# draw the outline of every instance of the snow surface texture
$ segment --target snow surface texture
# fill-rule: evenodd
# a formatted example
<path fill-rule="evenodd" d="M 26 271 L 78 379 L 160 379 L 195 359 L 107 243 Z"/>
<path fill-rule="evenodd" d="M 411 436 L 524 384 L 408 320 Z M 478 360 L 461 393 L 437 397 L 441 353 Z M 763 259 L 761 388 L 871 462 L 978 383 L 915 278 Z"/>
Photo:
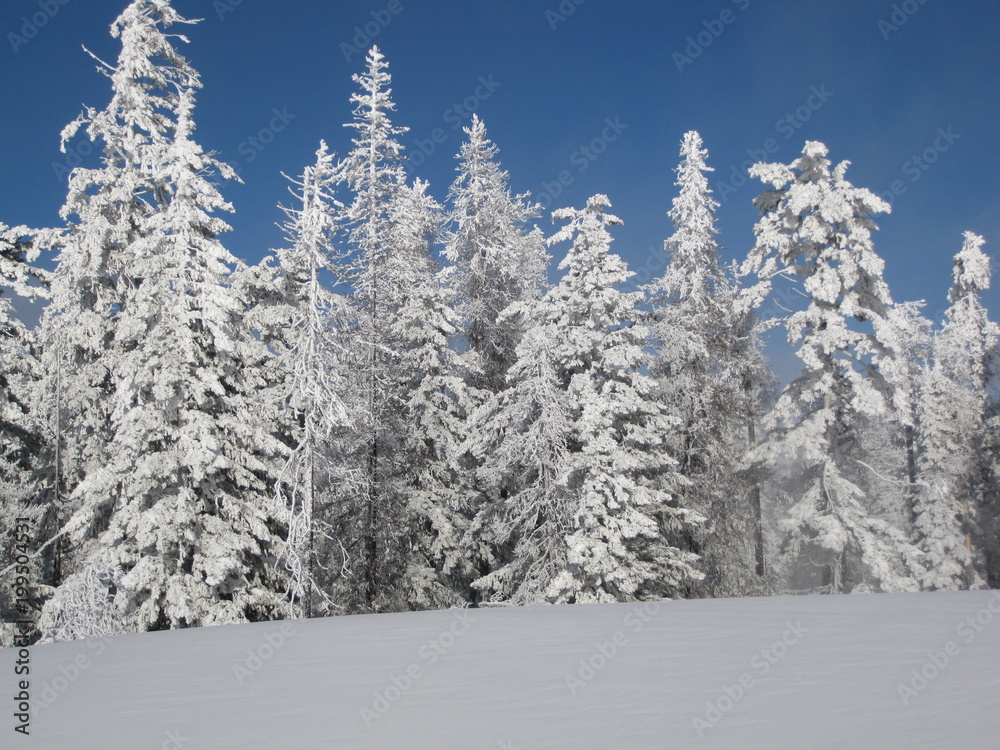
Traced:
<path fill-rule="evenodd" d="M 979 591 L 832 597 L 793 597 L 438 611 L 215 627 L 40 646 L 32 649 L 32 735 L 28 739 L 12 733 L 8 711 L 2 746 L 72 750 L 375 749 L 480 750 L 700 748 L 959 749 L 1000 747 L 1000 591 Z M 13 649 L 0 650 L 0 675 L 13 680 Z"/>

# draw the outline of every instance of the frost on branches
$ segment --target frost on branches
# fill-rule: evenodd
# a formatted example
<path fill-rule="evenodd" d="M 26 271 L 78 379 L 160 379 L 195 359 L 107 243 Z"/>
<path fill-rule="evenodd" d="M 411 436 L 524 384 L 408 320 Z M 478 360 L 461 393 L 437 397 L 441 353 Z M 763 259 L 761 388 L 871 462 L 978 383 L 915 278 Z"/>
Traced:
<path fill-rule="evenodd" d="M 539 298 L 549 261 L 540 230 L 528 230 L 528 222 L 539 215 L 539 206 L 528 203 L 528 195 L 511 195 L 508 185 L 508 175 L 495 160 L 499 149 L 487 138 L 485 124 L 474 114 L 471 126 L 465 129 L 469 139 L 461 146 L 459 173 L 448 194 L 453 206 L 450 218 L 453 229 L 446 244 L 445 257 L 453 263 L 452 278 L 459 300 L 464 326 L 464 336 L 470 347 L 468 369 L 471 385 L 488 393 L 497 393 L 505 387 L 506 374 L 516 358 L 515 350 L 528 322 L 512 306 Z"/>
<path fill-rule="evenodd" d="M 679 424 L 666 437 L 666 445 L 685 481 L 678 490 L 681 506 L 701 512 L 710 521 L 682 542 L 701 555 L 706 578 L 700 589 L 718 595 L 752 594 L 762 590 L 763 562 L 759 490 L 749 474 L 737 471 L 749 446 L 758 414 L 762 388 L 770 381 L 753 332 L 753 318 L 748 306 L 741 303 L 742 292 L 720 267 L 714 213 L 717 206 L 708 184 L 707 152 L 698 133 L 690 130 L 683 138 L 676 183 L 680 189 L 669 213 L 676 231 L 664 244 L 670 260 L 663 276 L 649 286 L 651 342 L 656 353 L 649 368 L 656 380 L 657 397 Z"/>
<path fill-rule="evenodd" d="M 106 465 L 91 470 L 73 492 L 78 508 L 67 526 L 90 560 L 100 556 L 103 567 L 123 571 L 115 586 L 115 607 L 145 630 L 268 619 L 283 608 L 284 581 L 269 562 L 277 551 L 279 525 L 269 511 L 272 480 L 282 449 L 270 432 L 278 410 L 257 398 L 268 353 L 242 321 L 246 305 L 229 287 L 230 266 L 236 261 L 216 238 L 229 227 L 213 213 L 231 210 L 212 183 L 215 175 L 232 178 L 233 170 L 204 153 L 192 139 L 194 91 L 201 86 L 197 74 L 172 47 L 161 29 L 183 21 L 163 2 L 136 0 L 112 27 L 123 43 L 122 62 L 145 72 L 140 80 L 131 79 L 137 98 L 160 84 L 162 97 L 153 113 L 141 123 L 150 133 L 129 169 L 138 172 L 124 183 L 149 189 L 146 207 L 132 216 L 136 229 L 122 241 L 117 269 L 120 280 L 113 341 L 116 354 L 110 399 L 111 440 Z M 59 590 L 48 608 L 49 613 L 67 607 L 73 589 Z"/>
<path fill-rule="evenodd" d="M 990 501 L 990 439 L 987 422 L 990 397 L 988 386 L 995 369 L 998 328 L 988 318 L 979 296 L 990 284 L 990 261 L 981 249 L 984 239 L 967 231 L 961 252 L 953 258 L 953 282 L 944 324 L 933 340 L 933 364 L 927 366 L 921 380 L 917 437 L 920 482 L 914 507 L 916 540 L 928 559 L 924 586 L 932 590 L 982 587 L 987 574 L 985 556 L 995 550 L 995 516 Z"/>
<path fill-rule="evenodd" d="M 541 355 L 539 364 L 518 361 L 512 368 L 535 382 L 520 395 L 529 402 L 511 403 L 508 420 L 519 419 L 522 433 L 512 457 L 533 473 L 530 490 L 499 501 L 494 528 L 511 530 L 522 537 L 547 523 L 549 532 L 565 532 L 545 563 L 551 577 L 544 596 L 554 602 L 622 601 L 674 595 L 684 583 L 701 576 L 694 566 L 697 557 L 672 545 L 666 537 L 702 519 L 677 505 L 671 493 L 678 483 L 673 463 L 662 449 L 663 436 L 672 426 L 654 399 L 651 379 L 640 371 L 645 361 L 643 330 L 635 324 L 638 293 L 626 294 L 616 288 L 630 277 L 624 262 L 610 251 L 611 238 L 607 228 L 621 221 L 604 211 L 611 205 L 604 195 L 596 195 L 583 210 L 562 209 L 553 216 L 569 223 L 549 240 L 551 244 L 571 240 L 573 244 L 559 267 L 564 277 L 543 299 L 538 332 L 529 332 L 520 356 Z M 537 425 L 538 415 L 524 420 L 524 410 L 547 389 L 555 388 L 560 398 L 547 408 L 553 425 Z M 525 586 L 512 575 L 531 573 L 532 563 L 514 559 L 496 583 L 516 592 Z M 515 537 L 502 543 L 528 553 L 538 549 L 540 539 L 528 544 Z M 547 471 L 539 462 L 554 455 L 559 461 Z M 487 588 L 494 582 L 487 578 L 476 584 Z M 550 342 L 550 351 L 539 350 L 542 342 Z"/>
<path fill-rule="evenodd" d="M 874 250 L 870 233 L 876 226 L 870 215 L 890 208 L 868 190 L 854 187 L 846 178 L 847 162 L 832 166 L 823 143 L 807 142 L 800 158 L 789 164 L 757 164 L 751 174 L 772 187 L 754 200 L 762 215 L 755 228 L 757 239 L 743 270 L 756 275 L 765 289 L 781 274 L 800 285 L 809 305 L 785 319 L 789 340 L 803 364 L 802 375 L 784 390 L 766 423 L 773 433 L 758 451 L 758 460 L 791 481 L 795 500 L 782 524 L 789 553 L 806 558 L 821 569 L 824 590 L 845 593 L 862 583 L 888 590 L 910 590 L 917 586 L 909 571 L 920 556 L 901 530 L 878 516 L 866 487 L 868 468 L 861 462 L 859 431 L 864 421 L 889 414 L 893 408 L 892 389 L 879 369 L 885 360 L 893 358 L 899 345 L 888 317 L 892 299 L 882 277 L 883 263 Z"/>
<path fill-rule="evenodd" d="M 38 344 L 34 335 L 18 319 L 6 290 L 27 300 L 46 295 L 49 274 L 31 265 L 38 259 L 41 249 L 57 241 L 56 233 L 0 224 L 0 571 L 15 563 L 27 540 L 28 548 L 33 551 L 43 540 L 47 509 L 38 499 L 37 479 L 45 437 L 37 422 L 37 405 L 34 398 L 41 375 Z M 0 648 L 13 645 L 14 630 L 5 623 L 34 618 L 35 611 L 16 611 L 15 575 L 0 575 Z M 42 582 L 49 578 L 42 558 L 33 557 L 22 579 L 30 583 L 29 597 L 39 604 L 44 597 Z"/>
<path fill-rule="evenodd" d="M 335 157 L 323 142 L 316 154 L 316 162 L 305 170 L 300 180 L 293 181 L 301 207 L 283 209 L 289 219 L 284 226 L 289 248 L 277 251 L 278 267 L 272 281 L 270 303 L 257 309 L 258 321 L 278 353 L 285 380 L 279 400 L 293 413 L 292 439 L 294 447 L 276 482 L 276 498 L 288 535 L 281 547 L 281 558 L 291 577 L 293 610 L 307 617 L 329 610 L 319 572 L 324 569 L 321 561 L 332 554 L 321 526 L 339 463 L 334 446 L 352 430 L 352 421 L 343 400 L 343 357 L 337 334 L 344 308 L 344 299 L 326 288 L 338 257 L 336 216 L 342 206 L 333 195 L 337 179 Z"/>

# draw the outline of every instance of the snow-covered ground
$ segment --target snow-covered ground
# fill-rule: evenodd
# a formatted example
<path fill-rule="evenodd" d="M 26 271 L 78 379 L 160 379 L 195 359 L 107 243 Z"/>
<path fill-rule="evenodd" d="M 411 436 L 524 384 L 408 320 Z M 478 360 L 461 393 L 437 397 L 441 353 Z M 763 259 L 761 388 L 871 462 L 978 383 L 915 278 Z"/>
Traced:
<path fill-rule="evenodd" d="M 750 599 L 431 612 L 222 627 L 40 646 L 31 650 L 31 737 L 15 734 L 8 707 L 0 747 L 69 750 L 377 749 L 478 750 L 569 748 L 624 750 L 679 748 L 824 748 L 850 750 L 1000 748 L 1000 591 Z M 0 680 L 14 688 L 14 650 L 0 651 Z"/>

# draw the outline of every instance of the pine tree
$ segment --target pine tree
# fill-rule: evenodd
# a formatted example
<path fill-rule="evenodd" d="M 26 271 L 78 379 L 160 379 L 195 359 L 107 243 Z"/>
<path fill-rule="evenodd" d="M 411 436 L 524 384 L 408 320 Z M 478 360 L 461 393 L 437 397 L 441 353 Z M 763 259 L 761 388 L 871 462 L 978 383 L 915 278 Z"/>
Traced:
<path fill-rule="evenodd" d="M 966 231 L 962 250 L 954 257 L 952 286 L 943 328 L 934 339 L 934 365 L 926 370 L 920 408 L 919 462 L 922 488 L 915 508 L 917 540 L 929 559 L 925 587 L 937 589 L 966 588 L 981 585 L 984 568 L 983 553 L 994 544 L 995 531 L 987 497 L 990 473 L 987 437 L 988 387 L 994 372 L 998 337 L 998 327 L 989 320 L 979 295 L 990 285 L 990 261 L 981 249 L 984 239 Z"/>
<path fill-rule="evenodd" d="M 450 220 L 454 228 L 447 241 L 445 256 L 454 265 L 453 282 L 461 304 L 465 338 L 470 348 L 467 369 L 471 386 L 488 394 L 501 392 L 506 386 L 506 374 L 516 358 L 515 349 L 529 321 L 510 311 L 513 306 L 540 297 L 549 261 L 540 230 L 528 230 L 528 223 L 539 215 L 539 206 L 528 203 L 528 195 L 512 195 L 508 185 L 509 176 L 496 161 L 498 149 L 487 137 L 484 123 L 474 114 L 471 126 L 465 129 L 468 139 L 461 147 L 459 173 L 448 194 L 453 205 Z"/>
<path fill-rule="evenodd" d="M 399 432 L 394 428 L 398 417 L 392 384 L 396 382 L 390 365 L 395 353 L 388 335 L 394 305 L 398 305 L 401 297 L 390 288 L 389 264 L 393 247 L 391 207 L 406 183 L 398 137 L 407 131 L 392 124 L 389 116 L 396 107 L 392 101 L 388 65 L 376 46 L 366 57 L 367 71 L 353 77 L 361 90 L 350 98 L 356 105 L 350 127 L 357 131 L 352 148 L 337 171 L 351 197 L 340 217 L 347 236 L 348 256 L 339 273 L 350 287 L 351 318 L 349 367 L 356 373 L 350 388 L 353 396 L 347 404 L 358 420 L 360 440 L 354 448 L 359 479 L 354 488 L 354 507 L 344 506 L 346 524 L 336 532 L 346 539 L 346 549 L 359 548 L 360 570 L 357 574 L 357 600 L 347 602 L 346 606 L 368 611 L 397 608 L 393 593 L 400 577 L 402 562 L 393 547 L 400 530 L 395 528 L 400 500 L 391 461 Z"/>
<path fill-rule="evenodd" d="M 919 481 L 914 499 L 914 524 L 916 544 L 925 555 L 925 572 L 922 579 L 922 588 L 929 590 L 947 590 L 967 588 L 975 583 L 972 549 L 967 532 L 970 498 L 974 491 L 969 482 L 974 476 L 974 456 L 970 454 L 968 429 L 980 421 L 970 391 L 957 385 L 940 363 L 936 362 L 924 370 L 919 389 L 917 442 L 919 447 L 917 463 Z"/>
<path fill-rule="evenodd" d="M 916 500 L 918 485 L 918 470 L 917 466 L 919 418 L 918 411 L 927 368 L 931 366 L 933 355 L 933 342 L 932 323 L 921 314 L 924 302 L 895 303 L 890 309 L 888 316 L 898 345 L 893 358 L 885 360 L 882 364 L 882 370 L 887 380 L 892 384 L 896 405 L 893 415 L 893 424 L 902 434 L 903 460 L 905 464 L 902 483 L 909 524 L 913 523 L 917 517 Z"/>
<path fill-rule="evenodd" d="M 750 173 L 772 187 L 754 200 L 762 216 L 755 227 L 757 241 L 743 268 L 759 277 L 765 290 L 779 274 L 801 281 L 808 308 L 793 313 L 786 319 L 789 340 L 803 364 L 802 375 L 785 388 L 767 421 L 772 433 L 757 453 L 760 461 L 776 470 L 783 466 L 801 477 L 797 499 L 782 524 L 790 553 L 814 553 L 824 572 L 823 584 L 830 591 L 846 593 L 859 578 L 889 591 L 916 587 L 905 568 L 919 557 L 900 530 L 874 512 L 874 500 L 866 493 L 865 466 L 857 460 L 861 420 L 884 417 L 894 408 L 892 389 L 880 368 L 898 349 L 888 317 L 892 299 L 882 277 L 883 263 L 874 251 L 870 232 L 877 227 L 870 216 L 889 207 L 868 190 L 856 188 L 845 177 L 848 161 L 831 167 L 824 144 L 807 141 L 800 158 L 789 164 L 757 164 Z"/>
<path fill-rule="evenodd" d="M 47 296 L 48 273 L 29 264 L 38 259 L 42 244 L 51 244 L 55 239 L 51 232 L 42 233 L 23 227 L 10 227 L 0 222 L 0 483 L 27 484 L 40 457 L 42 438 L 33 422 L 30 405 L 33 385 L 41 377 L 37 349 L 28 330 L 16 316 L 9 297 L 4 295 L 4 287 L 19 296 L 33 301 L 40 296 Z"/>
<path fill-rule="evenodd" d="M 40 544 L 46 507 L 38 501 L 36 481 L 44 440 L 35 420 L 32 392 L 41 375 L 37 344 L 32 334 L 16 316 L 5 289 L 27 300 L 46 295 L 49 274 L 31 264 L 38 259 L 41 249 L 58 241 L 54 232 L 31 230 L 25 227 L 10 227 L 0 222 L 0 571 L 16 563 L 22 545 L 26 553 L 33 553 Z M 27 593 L 32 604 L 18 608 L 18 576 L 13 572 L 0 576 L 0 648 L 13 645 L 14 627 L 7 624 L 15 621 L 32 620 L 45 592 L 39 584 L 44 580 L 44 559 L 32 555 L 28 564 L 28 574 L 21 573 L 22 594 Z"/>
<path fill-rule="evenodd" d="M 419 181 L 414 186 L 401 188 L 391 206 L 393 252 L 387 260 L 387 304 L 391 313 L 387 334 L 396 354 L 389 365 L 395 374 L 394 390 L 398 394 L 399 416 L 396 464 L 401 497 L 405 498 L 408 550 L 402 596 L 409 608 L 438 608 L 465 603 L 472 572 L 462 542 L 468 522 L 469 476 L 461 456 L 468 394 L 463 380 L 458 376 L 450 343 L 458 333 L 458 318 L 440 266 L 433 258 L 433 249 L 441 233 L 442 209 L 426 192 L 428 185 Z"/>
<path fill-rule="evenodd" d="M 257 397 L 270 356 L 243 320 L 247 303 L 235 294 L 229 282 L 234 259 L 216 238 L 230 227 L 213 213 L 232 210 L 213 184 L 212 177 L 235 178 L 233 170 L 207 154 L 192 140 L 194 93 L 201 86 L 198 74 L 171 45 L 165 29 L 186 22 L 163 0 L 135 0 L 113 25 L 114 33 L 123 40 L 122 60 L 147 60 L 145 79 L 161 86 L 157 118 L 144 122 L 152 131 L 137 166 L 156 165 L 126 184 L 146 183 L 155 199 L 140 218 L 134 235 L 123 249 L 120 273 L 122 284 L 114 342 L 118 351 L 111 402 L 112 439 L 107 466 L 89 472 L 74 492 L 79 506 L 68 526 L 98 572 L 96 580 L 113 584 L 115 607 L 121 618 L 147 630 L 266 619 L 284 611 L 285 580 L 273 564 L 282 530 L 270 504 L 281 445 L 271 431 L 279 418 L 277 407 Z M 45 617 L 53 629 L 71 615 L 75 579 L 46 606 Z"/>
<path fill-rule="evenodd" d="M 680 189 L 669 214 L 676 229 L 664 248 L 671 259 L 663 276 L 649 286 L 651 335 L 655 353 L 650 372 L 656 377 L 659 399 L 680 423 L 680 429 L 668 436 L 668 447 L 686 481 L 678 492 L 682 507 L 695 509 L 710 520 L 686 545 L 701 555 L 706 578 L 701 590 L 725 594 L 749 594 L 760 590 L 763 557 L 759 495 L 750 475 L 732 470 L 740 465 L 758 416 L 759 388 L 766 383 L 767 373 L 754 340 L 752 315 L 733 279 L 728 278 L 720 266 L 714 212 L 718 205 L 711 195 L 707 177 L 706 151 L 698 132 L 690 131 L 683 137 L 677 183 Z"/>
<path fill-rule="evenodd" d="M 296 417 L 292 440 L 295 446 L 282 471 L 276 489 L 281 506 L 287 513 L 288 538 L 281 555 L 292 579 L 294 601 L 305 618 L 322 611 L 318 599 L 326 598 L 320 578 L 323 522 L 333 501 L 331 486 L 341 464 L 336 454 L 336 441 L 352 430 L 352 421 L 343 400 L 343 364 L 337 335 L 344 309 L 344 299 L 327 288 L 338 257 L 336 217 L 342 206 L 332 194 L 337 181 L 335 157 L 322 142 L 313 165 L 307 168 L 299 181 L 292 180 L 302 207 L 284 210 L 289 219 L 284 227 L 290 247 L 276 252 L 278 264 L 271 282 L 271 303 L 260 306 L 257 320 L 267 340 L 277 349 L 285 377 L 281 401 Z"/>
<path fill-rule="evenodd" d="M 540 207 L 530 203 L 528 195 L 511 195 L 508 173 L 500 168 L 497 148 L 487 137 L 485 125 L 476 115 L 465 131 L 469 139 L 460 147 L 458 174 L 448 193 L 452 206 L 449 218 L 451 230 L 446 239 L 445 256 L 451 263 L 446 277 L 456 294 L 461 321 L 462 343 L 469 348 L 455 361 L 463 376 L 469 417 L 467 446 L 479 471 L 470 498 L 468 513 L 473 516 L 490 505 L 490 496 L 515 494 L 527 489 L 533 480 L 526 475 L 498 472 L 491 457 L 499 449 L 504 429 L 490 420 L 503 419 L 505 393 L 510 384 L 507 375 L 518 359 L 518 343 L 533 324 L 543 290 L 549 259 L 541 230 L 527 226 L 539 213 Z M 489 546 L 477 532 L 467 536 L 465 554 L 482 576 L 493 566 Z M 479 438 L 485 435 L 492 436 L 493 442 Z"/>
<path fill-rule="evenodd" d="M 174 86 L 186 84 L 186 73 L 159 62 L 176 60 L 176 53 L 153 21 L 169 26 L 181 20 L 167 1 L 132 4 L 111 28 L 111 35 L 122 40 L 122 51 L 114 66 L 95 58 L 99 71 L 110 79 L 113 98 L 103 110 L 88 107 L 62 131 L 62 151 L 82 129 L 88 139 L 99 145 L 100 163 L 96 168 L 74 168 L 61 216 L 69 224 L 52 281 L 51 301 L 42 316 L 43 372 L 37 398 L 43 408 L 38 417 L 49 437 L 48 469 L 43 479 L 53 512 L 46 526 L 53 534 L 79 506 L 69 498 L 85 476 L 108 463 L 114 374 L 118 366 L 117 324 L 130 281 L 121 274 L 130 247 L 141 235 L 141 227 L 159 199 L 151 175 L 150 149 L 164 145 Z M 52 579 L 57 585 L 80 561 L 60 541 L 54 548 Z M 130 17 L 144 22 L 123 23 Z"/>
<path fill-rule="evenodd" d="M 573 245 L 559 267 L 565 273 L 559 284 L 546 295 L 545 335 L 555 342 L 554 353 L 559 381 L 573 407 L 569 467 L 557 480 L 566 484 L 571 512 L 565 564 L 548 586 L 547 597 L 558 602 L 621 601 L 674 595 L 684 584 L 701 576 L 694 566 L 697 557 L 670 544 L 668 536 L 677 536 L 701 517 L 677 505 L 672 494 L 679 483 L 674 464 L 664 450 L 663 436 L 673 427 L 653 397 L 652 381 L 640 371 L 645 362 L 645 330 L 636 323 L 639 293 L 625 293 L 616 288 L 631 276 L 623 260 L 609 252 L 611 237 L 607 228 L 621 223 L 618 218 L 604 212 L 611 205 L 604 195 L 595 195 L 583 210 L 561 209 L 552 216 L 569 223 L 549 240 L 551 244 L 571 240 Z"/>

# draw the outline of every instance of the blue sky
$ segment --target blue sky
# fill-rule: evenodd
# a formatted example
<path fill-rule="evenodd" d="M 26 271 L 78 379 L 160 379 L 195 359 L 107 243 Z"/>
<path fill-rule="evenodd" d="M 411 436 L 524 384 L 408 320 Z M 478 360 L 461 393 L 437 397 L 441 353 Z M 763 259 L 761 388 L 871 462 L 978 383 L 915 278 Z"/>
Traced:
<path fill-rule="evenodd" d="M 951 264 L 966 229 L 985 235 L 989 255 L 1000 253 L 1000 166 L 995 127 L 1000 118 L 1000 6 L 995 0 L 863 0 L 709 0 L 696 2 L 583 0 L 339 0 L 333 3 L 284 0 L 174 0 L 179 12 L 205 21 L 184 31 L 192 42 L 184 50 L 205 80 L 196 115 L 200 143 L 239 168 L 246 184 L 223 188 L 236 209 L 227 243 L 237 255 L 253 261 L 281 242 L 277 203 L 289 199 L 282 173 L 297 174 L 310 162 L 321 137 L 340 153 L 349 147 L 351 75 L 362 68 L 364 54 L 355 50 L 377 42 L 390 63 L 399 124 L 412 128 L 403 141 L 421 163 L 414 174 L 430 181 L 432 193 L 442 200 L 453 178 L 456 154 L 472 109 L 484 119 L 515 189 L 546 199 L 550 208 L 582 204 L 592 193 L 607 193 L 626 224 L 616 232 L 616 250 L 642 275 L 660 272 L 657 250 L 671 230 L 668 219 L 679 141 L 686 129 L 700 130 L 709 149 L 726 257 L 741 258 L 753 241 L 755 180 L 742 184 L 741 165 L 758 158 L 790 162 L 809 138 L 827 143 L 833 160 L 851 160 L 851 181 L 892 197 L 893 214 L 880 219 L 876 242 L 895 299 L 926 299 L 930 316 L 944 310 Z M 52 226 L 65 195 L 65 157 L 58 152 L 58 134 L 85 104 L 104 107 L 110 90 L 80 46 L 113 61 L 119 46 L 106 32 L 125 0 L 4 0 L 0 8 L 0 86 L 6 101 L 0 113 L 0 221 Z M 986 301 L 1000 319 L 1000 292 L 991 289 Z M 539 225 L 552 232 L 547 216 Z"/>

